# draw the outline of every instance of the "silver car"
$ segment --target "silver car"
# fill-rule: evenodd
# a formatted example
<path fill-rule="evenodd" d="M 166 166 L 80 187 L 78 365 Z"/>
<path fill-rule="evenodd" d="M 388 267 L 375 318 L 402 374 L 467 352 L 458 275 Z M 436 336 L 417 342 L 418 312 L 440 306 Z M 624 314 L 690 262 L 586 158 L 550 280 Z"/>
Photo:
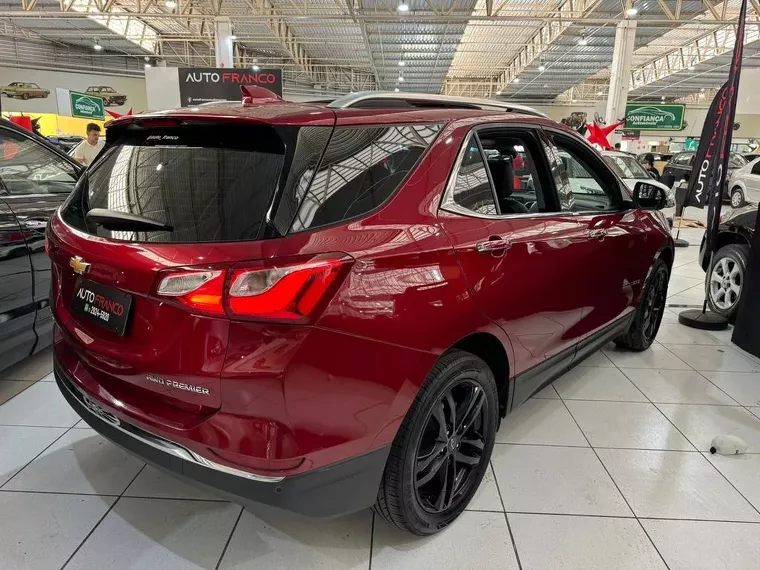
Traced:
<path fill-rule="evenodd" d="M 602 151 L 601 153 L 604 159 L 617 173 L 625 182 L 629 189 L 633 190 L 637 181 L 643 180 L 660 187 L 664 190 L 667 198 L 666 208 L 670 208 L 675 206 L 675 193 L 673 189 L 662 183 L 654 179 L 650 175 L 637 161 L 635 156 L 619 151 Z"/>
<path fill-rule="evenodd" d="M 744 206 L 748 203 L 757 204 L 760 200 L 760 156 L 746 165 L 734 171 L 730 176 L 728 183 L 728 194 L 732 208 L 740 208 Z"/>

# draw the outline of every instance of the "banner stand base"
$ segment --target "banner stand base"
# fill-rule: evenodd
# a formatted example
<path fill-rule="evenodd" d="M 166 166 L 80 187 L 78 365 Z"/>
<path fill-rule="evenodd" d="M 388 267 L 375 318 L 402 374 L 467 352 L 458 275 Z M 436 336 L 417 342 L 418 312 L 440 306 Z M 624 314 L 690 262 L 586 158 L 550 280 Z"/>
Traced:
<path fill-rule="evenodd" d="M 689 247 L 690 245 L 691 244 L 687 241 L 679 238 L 674 238 L 674 246 L 678 248 Z"/>
<path fill-rule="evenodd" d="M 719 314 L 709 311 L 704 312 L 699 309 L 692 309 L 679 312 L 678 319 L 679 323 L 691 328 L 715 331 L 724 330 L 728 328 L 729 320 Z"/>

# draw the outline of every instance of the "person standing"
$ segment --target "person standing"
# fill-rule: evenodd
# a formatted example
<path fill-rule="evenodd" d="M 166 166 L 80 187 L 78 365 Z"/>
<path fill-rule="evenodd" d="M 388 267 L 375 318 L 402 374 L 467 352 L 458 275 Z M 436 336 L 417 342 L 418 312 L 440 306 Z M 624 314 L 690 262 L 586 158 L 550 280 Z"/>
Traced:
<path fill-rule="evenodd" d="M 644 158 L 643 168 L 651 173 L 653 173 L 656 180 L 660 180 L 660 173 L 654 165 L 654 157 L 652 153 L 647 153 Z"/>
<path fill-rule="evenodd" d="M 101 130 L 100 126 L 95 123 L 89 123 L 86 128 L 87 138 L 79 143 L 74 149 L 73 154 L 74 159 L 85 166 L 89 166 L 104 146 L 104 141 L 100 140 L 100 134 Z"/>

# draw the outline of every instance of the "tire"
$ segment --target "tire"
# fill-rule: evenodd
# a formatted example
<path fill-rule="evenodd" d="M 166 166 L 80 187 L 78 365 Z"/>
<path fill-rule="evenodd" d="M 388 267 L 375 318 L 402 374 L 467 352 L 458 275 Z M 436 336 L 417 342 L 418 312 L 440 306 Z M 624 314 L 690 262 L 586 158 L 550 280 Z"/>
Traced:
<path fill-rule="evenodd" d="M 731 207 L 735 209 L 743 207 L 746 203 L 745 199 L 744 194 L 740 187 L 735 187 L 731 190 L 730 197 L 730 201 Z"/>
<path fill-rule="evenodd" d="M 385 468 L 376 503 L 373 507 L 374 512 L 396 527 L 421 536 L 434 534 L 448 525 L 461 514 L 477 490 L 488 466 L 493 447 L 499 416 L 499 403 L 496 383 L 492 372 L 483 360 L 467 352 L 453 349 L 443 355 L 430 372 L 403 421 L 393 443 Z M 444 426 L 452 417 L 450 401 L 455 401 L 455 424 L 461 425 L 469 404 L 480 410 L 463 429 L 451 431 L 460 435 L 452 438 Z M 461 482 L 456 490 L 446 486 L 449 480 L 455 481 L 461 476 Z M 462 456 L 469 459 L 467 463 L 457 463 Z M 439 486 L 444 491 L 439 494 L 435 491 Z M 458 477 L 449 476 L 453 471 Z M 463 401 L 456 402 L 460 395 Z"/>
<path fill-rule="evenodd" d="M 667 296 L 667 288 L 670 272 L 668 266 L 663 260 L 658 258 L 655 261 L 641 296 L 640 303 L 635 313 L 634 318 L 627 332 L 614 340 L 615 344 L 620 347 L 635 351 L 642 351 L 648 349 L 653 342 L 659 329 L 664 312 Z"/>
<path fill-rule="evenodd" d="M 707 272 L 705 285 L 707 292 L 707 300 L 709 308 L 714 312 L 722 315 L 733 323 L 735 320 L 746 276 L 750 249 L 748 245 L 738 244 L 731 244 L 721 248 L 715 253 L 712 264 Z"/>
<path fill-rule="evenodd" d="M 29 98 L 29 94 L 27 93 L 23 93 L 21 96 L 22 100 L 28 100 Z"/>

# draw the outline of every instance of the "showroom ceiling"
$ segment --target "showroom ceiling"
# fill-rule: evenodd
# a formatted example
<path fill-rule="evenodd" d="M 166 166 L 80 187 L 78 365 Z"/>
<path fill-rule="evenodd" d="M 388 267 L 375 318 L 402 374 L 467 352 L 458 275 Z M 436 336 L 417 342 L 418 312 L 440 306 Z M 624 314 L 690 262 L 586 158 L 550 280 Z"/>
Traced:
<path fill-rule="evenodd" d="M 20 65 L 39 56 L 55 42 L 55 66 L 65 69 L 67 56 L 81 63 L 84 50 L 93 50 L 96 42 L 104 48 L 91 56 L 93 64 L 105 68 L 127 55 L 137 62 L 130 72 L 137 72 L 144 61 L 166 60 L 170 64 L 214 66 L 213 25 L 215 16 L 230 17 L 234 26 L 236 66 L 273 65 L 285 69 L 286 89 L 329 94 L 377 88 L 538 101 L 606 100 L 617 23 L 626 18 L 637 21 L 631 97 L 673 100 L 713 89 L 723 84 L 734 40 L 733 24 L 738 16 L 739 0 L 715 3 L 711 0 L 618 0 L 0 0 L 0 59 Z M 747 66 L 760 66 L 760 38 L 758 34 L 758 1 L 752 0 L 747 29 Z"/>

